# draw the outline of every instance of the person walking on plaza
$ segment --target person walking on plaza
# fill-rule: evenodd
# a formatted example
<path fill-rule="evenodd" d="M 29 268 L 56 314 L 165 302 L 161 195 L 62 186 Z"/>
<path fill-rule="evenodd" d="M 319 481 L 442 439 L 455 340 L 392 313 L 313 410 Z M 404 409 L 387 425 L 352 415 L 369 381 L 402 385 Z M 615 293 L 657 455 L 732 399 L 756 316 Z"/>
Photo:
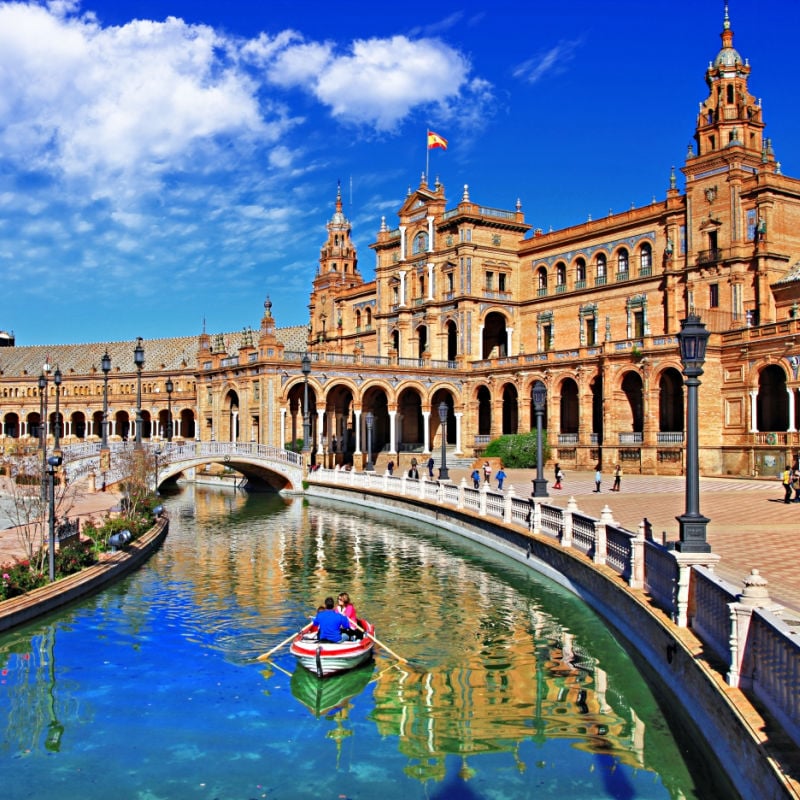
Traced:
<path fill-rule="evenodd" d="M 614 483 L 611 491 L 619 492 L 621 483 L 622 471 L 621 465 L 617 464 L 614 471 Z"/>
<path fill-rule="evenodd" d="M 485 483 L 490 484 L 491 474 L 492 470 L 489 461 L 485 461 L 483 467 L 483 471 Z"/>
<path fill-rule="evenodd" d="M 601 483 L 602 481 L 601 466 L 599 462 L 596 467 L 595 476 L 595 480 L 596 488 L 592 491 L 595 493 L 601 493 Z"/>
<path fill-rule="evenodd" d="M 502 464 L 496 474 L 496 478 L 498 482 L 498 490 L 503 491 L 503 484 L 506 477 L 506 473 L 504 472 Z"/>
<path fill-rule="evenodd" d="M 563 473 L 560 467 L 559 463 L 556 463 L 554 468 L 555 472 L 555 482 L 552 489 L 562 489 L 561 481 L 563 477 Z"/>
<path fill-rule="evenodd" d="M 428 473 L 430 478 L 434 478 L 434 459 L 431 455 L 427 462 Z"/>
<path fill-rule="evenodd" d="M 800 503 L 800 463 L 796 463 L 792 475 L 792 487 L 794 491 L 794 495 L 793 502 Z"/>
<path fill-rule="evenodd" d="M 791 502 L 792 492 L 792 471 L 787 464 L 781 476 L 781 480 L 784 490 L 784 503 L 788 504 Z"/>
<path fill-rule="evenodd" d="M 476 490 L 480 488 L 480 472 L 476 467 L 471 474 L 471 477 L 473 481 L 473 486 Z"/>

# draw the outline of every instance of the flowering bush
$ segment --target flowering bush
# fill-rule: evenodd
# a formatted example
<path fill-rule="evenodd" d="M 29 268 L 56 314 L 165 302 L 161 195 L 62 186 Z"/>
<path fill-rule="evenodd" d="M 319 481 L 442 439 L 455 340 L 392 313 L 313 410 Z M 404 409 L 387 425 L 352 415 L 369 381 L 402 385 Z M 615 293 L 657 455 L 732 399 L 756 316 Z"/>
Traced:
<path fill-rule="evenodd" d="M 29 560 L 21 560 L 10 564 L 6 564 L 0 567 L 0 573 L 2 577 L 0 581 L 0 599 L 5 599 L 22 594 L 43 585 L 47 582 L 47 577 L 42 573 L 32 568 Z"/>

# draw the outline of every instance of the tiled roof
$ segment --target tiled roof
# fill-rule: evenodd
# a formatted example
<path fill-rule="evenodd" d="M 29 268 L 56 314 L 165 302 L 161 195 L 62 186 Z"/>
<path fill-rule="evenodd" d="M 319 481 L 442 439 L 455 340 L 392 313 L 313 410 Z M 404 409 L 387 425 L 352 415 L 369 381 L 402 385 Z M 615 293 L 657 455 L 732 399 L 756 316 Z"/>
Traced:
<path fill-rule="evenodd" d="M 0 377 L 9 378 L 29 376 L 33 378 L 40 376 L 45 361 L 54 369 L 57 364 L 64 376 L 73 374 L 80 375 L 101 374 L 101 359 L 106 350 L 111 358 L 111 374 L 135 372 L 133 351 L 136 344 L 135 340 L 81 344 L 66 344 L 0 347 Z M 198 335 L 192 336 L 143 340 L 145 362 L 142 372 L 147 373 L 157 371 L 168 372 L 193 371 L 197 369 Z M 302 325 L 275 329 L 275 336 L 289 351 L 301 351 L 306 347 L 307 326 Z M 221 334 L 224 340 L 228 343 L 232 354 L 237 352 L 242 336 L 242 331 Z M 253 340 L 257 341 L 258 331 L 253 331 Z M 216 337 L 211 335 L 212 344 Z"/>
<path fill-rule="evenodd" d="M 772 285 L 776 285 L 790 283 L 800 280 L 800 261 L 799 261 L 791 267 L 780 279 L 774 281 Z"/>

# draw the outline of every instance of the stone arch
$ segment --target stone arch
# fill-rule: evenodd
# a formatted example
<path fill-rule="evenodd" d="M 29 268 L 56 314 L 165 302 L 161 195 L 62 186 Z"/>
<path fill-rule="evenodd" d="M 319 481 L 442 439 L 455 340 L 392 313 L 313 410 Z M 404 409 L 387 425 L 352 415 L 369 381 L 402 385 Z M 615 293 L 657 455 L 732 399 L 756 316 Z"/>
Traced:
<path fill-rule="evenodd" d="M 76 411 L 71 413 L 69 418 L 70 422 L 70 435 L 75 438 L 82 440 L 86 438 L 87 430 L 86 415 L 81 411 Z"/>
<path fill-rule="evenodd" d="M 782 367 L 776 364 L 769 364 L 759 371 L 758 380 L 758 392 L 756 406 L 756 430 L 761 431 L 786 431 L 789 426 L 789 402 L 787 392 L 787 378 L 786 373 Z"/>
<path fill-rule="evenodd" d="M 560 433 L 576 434 L 579 432 L 580 420 L 580 411 L 578 386 L 576 380 L 571 377 L 565 377 L 560 385 L 559 415 L 560 417 Z"/>
<path fill-rule="evenodd" d="M 486 359 L 494 357 L 506 358 L 507 352 L 507 332 L 506 328 L 507 322 L 505 315 L 497 311 L 490 311 L 484 319 L 482 337 L 481 358 Z"/>
<path fill-rule="evenodd" d="M 644 420 L 643 402 L 644 398 L 642 378 L 638 371 L 629 370 L 624 373 L 620 386 L 627 405 L 628 414 L 624 414 L 624 409 L 620 408 L 618 418 L 621 423 L 621 427 L 624 427 L 624 420 L 629 419 L 630 432 L 643 432 Z"/>
<path fill-rule="evenodd" d="M 455 361 L 458 355 L 458 327 L 455 321 L 451 319 L 446 322 L 445 326 L 447 338 L 447 350 L 446 357 L 449 362 Z"/>
<path fill-rule="evenodd" d="M 7 437 L 12 438 L 19 438 L 20 434 L 20 422 L 19 417 L 15 412 L 4 414 L 2 426 L 2 434 Z"/>
<path fill-rule="evenodd" d="M 455 396 L 451 389 L 442 386 L 437 388 L 431 396 L 430 432 L 431 438 L 429 445 L 429 451 L 434 452 L 441 447 L 442 424 L 440 419 L 439 408 L 442 402 L 448 406 L 446 428 L 446 444 L 456 444 L 457 434 L 455 412 Z"/>
<path fill-rule="evenodd" d="M 507 435 L 518 433 L 519 423 L 519 407 L 517 387 L 512 383 L 507 383 L 503 386 L 502 395 L 502 434 Z"/>
<path fill-rule="evenodd" d="M 419 390 L 413 386 L 406 386 L 398 393 L 397 404 L 397 442 L 399 450 L 424 450 L 424 426 L 422 412 L 422 396 Z"/>
<path fill-rule="evenodd" d="M 281 447 L 298 452 L 303 449 L 304 429 L 304 407 L 306 392 L 306 383 L 303 377 L 295 380 L 286 388 L 283 401 L 288 410 L 285 429 L 282 433 Z M 309 450 L 313 447 L 315 441 L 317 398 L 316 382 L 309 377 L 307 384 L 309 432 Z"/>
<path fill-rule="evenodd" d="M 354 403 L 355 391 L 353 386 L 348 382 L 337 382 L 326 393 L 324 398 L 325 412 L 323 416 L 323 429 L 322 433 L 324 442 L 336 463 L 352 463 L 352 455 L 355 450 L 355 426 Z"/>
<path fill-rule="evenodd" d="M 480 436 L 490 436 L 492 432 L 492 399 L 489 387 L 484 384 L 480 384 L 475 391 L 475 398 L 477 402 L 477 434 Z"/>
<path fill-rule="evenodd" d="M 667 367 L 660 374 L 658 378 L 659 404 L 659 432 L 683 432 L 685 423 L 684 397 L 683 386 L 683 378 L 680 371 L 674 367 Z"/>

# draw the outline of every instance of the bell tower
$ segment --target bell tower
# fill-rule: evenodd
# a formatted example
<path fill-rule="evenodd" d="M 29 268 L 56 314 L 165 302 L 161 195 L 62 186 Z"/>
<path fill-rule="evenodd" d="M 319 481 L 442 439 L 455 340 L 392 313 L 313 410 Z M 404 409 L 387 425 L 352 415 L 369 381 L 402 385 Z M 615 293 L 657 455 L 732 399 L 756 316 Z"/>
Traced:
<path fill-rule="evenodd" d="M 315 291 L 336 287 L 349 288 L 360 284 L 364 281 L 358 272 L 357 263 L 357 250 L 351 239 L 351 222 L 344 216 L 343 209 L 341 187 L 338 183 L 334 214 L 326 226 L 328 233 L 327 239 L 321 249 L 318 273 L 313 283 Z"/>
<path fill-rule="evenodd" d="M 761 104 L 749 93 L 747 84 L 751 69 L 733 46 L 733 35 L 726 1 L 724 9 L 723 30 L 721 34 L 722 47 L 713 62 L 709 63 L 705 78 L 709 91 L 708 97 L 700 105 L 694 138 L 697 146 L 696 156 L 690 151 L 685 172 L 688 179 L 708 170 L 712 162 L 737 162 L 757 169 L 762 168 L 762 162 L 774 162 L 774 156 L 768 143 L 763 140 L 764 125 Z"/>

